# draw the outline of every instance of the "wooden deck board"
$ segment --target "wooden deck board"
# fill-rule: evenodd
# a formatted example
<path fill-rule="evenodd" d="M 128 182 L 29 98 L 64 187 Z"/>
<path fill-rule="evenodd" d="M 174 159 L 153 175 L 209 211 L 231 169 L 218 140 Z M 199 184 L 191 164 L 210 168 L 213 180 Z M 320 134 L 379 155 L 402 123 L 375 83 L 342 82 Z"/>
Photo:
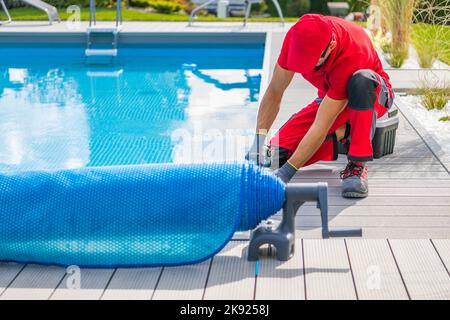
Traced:
<path fill-rule="evenodd" d="M 301 300 L 305 299 L 305 283 L 302 253 L 302 243 L 301 239 L 296 239 L 295 246 L 295 255 L 289 261 L 278 261 L 273 256 L 271 257 L 264 256 L 260 258 L 259 263 L 260 267 L 256 285 L 255 299 L 260 300 Z M 269 250 L 265 250 L 266 254 Z"/>
<path fill-rule="evenodd" d="M 342 216 L 340 215 L 329 218 L 329 222 L 330 226 L 339 227 L 385 227 L 389 228 L 396 227 L 409 227 L 416 228 L 414 227 L 431 228 L 450 228 L 450 217 L 445 216 L 441 217 L 413 217 L 413 220 L 411 217 L 381 216 Z M 320 216 L 296 216 L 296 226 L 301 227 L 321 227 Z"/>
<path fill-rule="evenodd" d="M 391 211 L 394 215 L 389 214 L 377 216 L 374 209 L 374 215 L 370 216 L 370 211 L 365 211 L 365 215 L 358 215 L 354 214 L 346 215 L 333 215 L 329 217 L 329 225 L 332 227 L 342 228 L 347 227 L 363 227 L 363 238 L 369 238 L 374 237 L 383 239 L 388 238 L 432 238 L 447 238 L 450 230 L 449 219 L 446 215 L 438 216 L 429 215 L 428 217 L 421 217 L 417 218 L 412 215 L 395 216 L 395 211 Z M 307 238 L 312 234 L 302 232 L 305 230 L 318 229 L 321 225 L 318 213 L 314 216 L 311 211 L 311 215 L 306 215 L 298 214 L 296 218 L 296 228 L 299 232 L 299 236 Z M 277 215 L 270 218 L 276 224 L 281 221 L 281 216 Z M 372 233 L 376 230 L 376 234 Z"/>
<path fill-rule="evenodd" d="M 362 230 L 363 238 L 368 239 L 431 239 L 429 238 L 438 239 L 449 239 L 450 228 L 422 228 L 418 227 L 414 228 L 408 227 L 364 227 Z M 302 227 L 296 227 L 296 237 L 306 239 L 321 239 L 321 232 L 320 228 Z"/>
<path fill-rule="evenodd" d="M 356 199 L 344 198 L 340 196 L 336 196 L 330 195 L 328 198 L 329 205 L 354 206 L 393 206 L 414 205 L 423 207 L 432 206 L 445 206 L 450 208 L 450 197 L 446 196 L 438 196 L 434 197 L 418 196 L 414 197 L 408 196 L 386 197 L 387 196 L 370 196 L 366 198 L 362 199 Z M 313 203 L 307 203 L 303 206 L 311 206 L 316 205 Z"/>
<path fill-rule="evenodd" d="M 103 300 L 151 300 L 155 287 L 160 276 L 162 268 L 140 268 L 134 269 L 122 268 L 118 268 L 105 291 L 102 297 Z"/>
<path fill-rule="evenodd" d="M 450 277 L 450 239 L 433 239 L 432 242 L 436 249 L 439 255 L 439 256 L 446 268 L 446 269 Z"/>
<path fill-rule="evenodd" d="M 79 288 L 73 287 L 73 283 L 71 281 L 73 275 L 66 275 L 58 287 L 51 296 L 50 300 L 96 300 L 100 299 L 106 287 L 114 272 L 114 269 L 88 269 L 84 268 L 80 270 L 80 278 Z"/>
<path fill-rule="evenodd" d="M 218 255 L 214 257 L 205 293 L 204 298 L 208 300 L 216 299 L 220 300 L 224 299 L 229 300 L 250 299 L 254 299 L 255 277 L 255 262 L 251 262 L 247 261 L 247 250 L 248 242 L 242 241 L 232 241 Z"/>
<path fill-rule="evenodd" d="M 434 180 L 438 179 L 443 180 L 450 180 L 450 175 L 445 172 L 402 172 L 398 171 L 394 172 L 378 171 L 374 171 L 369 169 L 369 180 L 378 179 L 401 179 L 406 180 L 413 179 L 417 180 L 418 179 L 424 180 L 422 184 L 427 185 L 427 180 Z M 317 170 L 306 173 L 305 171 L 301 171 L 293 178 L 292 182 L 296 181 L 301 180 L 305 182 L 309 180 L 318 178 L 322 179 L 337 178 L 339 177 L 339 170 L 334 171 L 321 171 Z"/>
<path fill-rule="evenodd" d="M 369 193 L 372 188 L 404 188 L 406 185 L 409 188 L 429 188 L 433 189 L 438 188 L 450 188 L 450 179 L 440 180 L 437 179 L 424 181 L 423 179 L 369 179 Z M 297 183 L 309 183 L 326 182 L 330 188 L 341 188 L 341 180 L 336 176 L 323 178 L 307 177 L 301 177 L 301 178 L 297 176 L 291 181 Z"/>
<path fill-rule="evenodd" d="M 418 187 L 414 188 L 404 187 L 399 187 L 395 188 L 389 187 L 373 187 L 369 186 L 369 191 L 371 196 L 377 196 L 396 197 L 400 196 L 404 197 L 409 196 L 419 197 L 423 196 L 432 197 L 441 197 L 443 196 L 448 197 L 450 194 L 450 188 L 424 188 Z M 329 187 L 328 192 L 329 196 L 341 196 L 341 187 Z"/>
<path fill-rule="evenodd" d="M 13 299 L 29 300 L 36 299 L 43 300 L 48 299 L 64 277 L 65 273 L 65 269 L 60 267 L 35 265 L 27 265 L 4 292 L 0 297 L 0 299 L 8 300 Z"/>
<path fill-rule="evenodd" d="M 11 263 L 0 263 L 0 298 L 2 294 L 22 270 L 25 266 L 21 264 Z"/>
<path fill-rule="evenodd" d="M 191 299 L 198 300 L 202 298 L 211 262 L 212 261 L 208 260 L 200 264 L 175 267 L 165 267 L 163 271 L 153 297 L 154 300 L 170 300 L 174 299 L 181 300 L 189 300 Z"/>
<path fill-rule="evenodd" d="M 398 167 L 398 166 L 409 165 L 418 165 L 422 164 L 425 165 L 440 165 L 440 162 L 433 157 L 426 156 L 424 157 L 397 157 L 395 154 L 389 155 L 379 159 L 375 159 L 370 163 L 368 164 L 370 168 L 375 165 L 379 166 L 386 165 Z M 344 155 L 340 155 L 337 160 L 333 161 L 321 161 L 316 164 L 323 165 L 328 165 L 337 167 L 341 168 L 341 167 L 346 165 L 348 161 L 347 157 Z"/>
<path fill-rule="evenodd" d="M 441 164 L 400 164 L 378 163 L 368 163 L 369 172 L 369 176 L 371 173 L 392 172 L 401 172 L 405 173 L 412 172 L 430 172 L 434 173 L 441 172 L 446 172 L 446 171 Z M 336 172 L 340 171 L 346 165 L 342 164 L 343 165 L 335 164 L 337 165 L 329 164 L 330 165 L 323 164 L 321 170 L 325 170 L 330 169 Z"/>
<path fill-rule="evenodd" d="M 306 298 L 310 300 L 321 299 L 340 299 L 356 299 L 356 294 L 344 241 L 343 239 L 321 240 L 316 240 L 308 239 L 303 241 L 306 287 Z"/>
<path fill-rule="evenodd" d="M 359 299 L 369 300 L 382 299 L 392 300 L 397 299 L 408 299 L 408 296 L 389 246 L 386 240 L 376 239 L 348 239 L 346 242 L 349 256 L 357 290 Z"/>
<path fill-rule="evenodd" d="M 402 216 L 435 217 L 449 217 L 447 206 L 427 206 L 426 210 L 422 207 L 412 205 L 402 206 L 362 206 L 358 207 L 352 206 L 346 206 L 332 205 L 328 207 L 329 217 L 333 218 L 337 216 L 354 216 L 358 217 L 371 216 L 385 216 L 397 218 Z M 297 213 L 297 217 L 308 216 L 319 216 L 319 209 L 313 206 L 302 206 Z M 272 217 L 281 217 L 281 211 Z"/>
<path fill-rule="evenodd" d="M 421 240 L 405 240 L 390 240 L 391 247 L 408 291 L 410 295 L 411 299 L 450 299 L 450 278 L 447 271 L 439 257 L 430 240 L 425 239 Z"/>

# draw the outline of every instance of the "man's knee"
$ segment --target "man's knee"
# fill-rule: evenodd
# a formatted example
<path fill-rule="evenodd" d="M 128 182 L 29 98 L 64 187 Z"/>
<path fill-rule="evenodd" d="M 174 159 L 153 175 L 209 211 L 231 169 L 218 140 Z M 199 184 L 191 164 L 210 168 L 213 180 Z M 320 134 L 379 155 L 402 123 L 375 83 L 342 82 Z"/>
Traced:
<path fill-rule="evenodd" d="M 282 147 L 272 145 L 270 149 L 270 167 L 275 170 L 279 168 L 285 164 L 289 158 L 290 154 L 291 154 L 290 150 L 287 149 Z"/>
<path fill-rule="evenodd" d="M 348 95 L 349 99 L 348 103 L 348 107 L 354 110 L 369 110 L 374 108 L 375 102 L 377 98 L 376 91 L 378 84 L 379 86 L 378 79 L 374 72 L 370 70 L 359 70 L 353 74 L 348 83 Z"/>

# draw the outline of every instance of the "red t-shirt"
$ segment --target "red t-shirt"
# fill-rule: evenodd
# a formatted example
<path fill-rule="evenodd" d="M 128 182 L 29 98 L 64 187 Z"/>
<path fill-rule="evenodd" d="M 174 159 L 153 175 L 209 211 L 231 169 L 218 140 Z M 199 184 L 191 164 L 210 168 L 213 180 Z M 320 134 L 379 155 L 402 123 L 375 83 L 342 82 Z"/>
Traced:
<path fill-rule="evenodd" d="M 374 47 L 369 37 L 363 28 L 354 23 L 335 17 L 324 17 L 330 21 L 335 40 L 337 41 L 337 46 L 331 53 L 327 60 L 322 66 L 302 75 L 308 81 L 318 89 L 318 95 L 321 99 L 327 95 L 334 100 L 343 100 L 348 98 L 347 89 L 347 84 L 353 74 L 357 71 L 363 69 L 369 69 L 374 71 L 384 78 L 387 86 L 391 89 L 390 78 L 383 69 L 382 64 Z M 278 60 L 278 64 L 284 69 L 289 70 L 286 66 L 292 28 L 286 35 Z"/>

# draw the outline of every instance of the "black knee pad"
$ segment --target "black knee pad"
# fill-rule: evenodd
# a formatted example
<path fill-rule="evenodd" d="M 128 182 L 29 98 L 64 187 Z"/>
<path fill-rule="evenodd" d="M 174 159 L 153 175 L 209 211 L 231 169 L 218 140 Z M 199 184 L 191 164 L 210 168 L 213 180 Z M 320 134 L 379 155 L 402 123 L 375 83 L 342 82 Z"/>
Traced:
<path fill-rule="evenodd" d="M 377 98 L 376 95 L 376 90 L 379 84 L 378 79 L 374 72 L 370 70 L 360 70 L 353 74 L 348 83 L 348 95 L 349 99 L 348 104 L 349 108 L 356 110 L 369 110 L 374 108 L 375 102 Z"/>
<path fill-rule="evenodd" d="M 270 167 L 275 170 L 279 168 L 285 164 L 289 158 L 290 151 L 289 150 L 282 147 L 275 146 L 271 146 L 270 151 Z"/>

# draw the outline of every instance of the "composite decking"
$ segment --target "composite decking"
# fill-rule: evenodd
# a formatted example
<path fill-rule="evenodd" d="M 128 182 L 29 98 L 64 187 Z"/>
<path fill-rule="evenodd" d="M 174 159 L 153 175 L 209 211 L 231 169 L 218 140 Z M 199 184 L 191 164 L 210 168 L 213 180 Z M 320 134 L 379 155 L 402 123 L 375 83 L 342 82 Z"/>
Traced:
<path fill-rule="evenodd" d="M 369 165 L 370 197 L 362 200 L 342 199 L 339 193 L 339 172 L 345 165 L 345 157 L 330 163 L 322 163 L 304 169 L 294 178 L 294 182 L 326 181 L 329 185 L 330 227 L 363 227 L 363 239 L 318 239 L 320 222 L 318 211 L 313 203 L 302 206 L 297 215 L 296 254 L 289 262 L 279 262 L 273 258 L 273 248 L 264 247 L 258 264 L 245 260 L 248 240 L 233 240 L 216 256 L 200 264 L 185 267 L 129 269 L 81 269 L 81 289 L 68 289 L 67 283 L 72 280 L 64 268 L 6 263 L 0 264 L 0 299 L 374 299 L 450 299 L 450 177 L 447 156 L 437 152 L 423 132 L 414 126 L 414 121 L 402 113 L 394 154 L 375 161 Z M 279 127 L 290 116 L 315 98 L 315 90 L 297 75 L 283 99 L 281 112 L 274 126 Z M 269 57 L 266 67 L 272 71 L 285 31 L 276 26 L 265 28 L 259 25 L 254 29 L 271 32 Z M 216 32 L 219 25 L 212 25 L 210 29 Z M 277 214 L 273 219 L 277 223 L 281 218 Z M 157 30 L 171 29 L 167 25 Z M 239 238 L 244 239 L 248 235 L 242 234 Z"/>
<path fill-rule="evenodd" d="M 82 269 L 80 276 L 80 289 L 68 289 L 67 282 L 70 278 L 64 268 L 33 265 L 0 264 L 0 299 L 195 299 L 231 299 L 266 300 L 293 299 L 450 299 L 450 239 L 433 240 L 425 239 L 339 239 L 325 240 L 296 238 L 296 255 L 287 262 L 280 262 L 268 256 L 268 248 L 263 248 L 258 270 L 257 264 L 246 260 L 247 241 L 231 241 L 217 256 L 197 265 L 192 266 L 139 269 Z"/>

